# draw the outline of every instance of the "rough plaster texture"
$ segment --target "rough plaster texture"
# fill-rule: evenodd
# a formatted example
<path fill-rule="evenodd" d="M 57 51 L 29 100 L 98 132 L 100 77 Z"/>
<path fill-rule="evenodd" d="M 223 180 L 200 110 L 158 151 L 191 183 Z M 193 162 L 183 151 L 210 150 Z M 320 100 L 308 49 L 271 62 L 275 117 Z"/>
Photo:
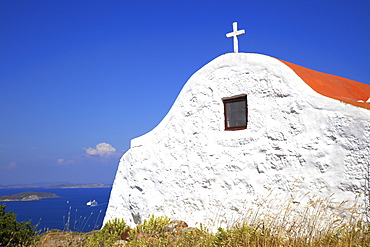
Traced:
<path fill-rule="evenodd" d="M 158 126 L 148 133 L 131 141 L 131 148 L 121 159 L 114 182 L 104 222 L 116 217 L 123 218 L 130 225 L 151 215 L 165 215 L 173 219 L 179 219 L 187 221 L 189 225 L 196 225 L 200 222 L 210 227 L 224 226 L 231 223 L 229 219 L 238 219 L 243 217 L 247 202 L 256 202 L 256 198 L 263 197 L 272 190 L 276 195 L 277 203 L 284 198 L 301 198 L 309 191 L 308 200 L 312 194 L 326 198 L 335 193 L 330 199 L 337 202 L 345 200 L 353 201 L 356 195 L 364 192 L 366 170 L 369 164 L 370 142 L 370 111 L 323 96 L 314 91 L 286 65 L 274 58 L 259 54 L 231 53 L 218 57 L 196 72 L 186 83 L 170 111 Z M 248 94 L 248 126 L 246 130 L 232 131 L 224 131 L 224 111 L 222 98 L 241 94 Z"/>

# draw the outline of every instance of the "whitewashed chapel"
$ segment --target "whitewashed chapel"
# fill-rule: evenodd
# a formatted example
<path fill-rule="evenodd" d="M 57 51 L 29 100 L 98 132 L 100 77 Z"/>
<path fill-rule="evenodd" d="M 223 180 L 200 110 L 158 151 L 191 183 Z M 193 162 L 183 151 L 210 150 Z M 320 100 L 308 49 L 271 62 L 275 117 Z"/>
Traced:
<path fill-rule="evenodd" d="M 200 222 L 209 227 L 227 226 L 244 217 L 248 207 L 259 206 L 260 199 L 272 192 L 271 210 L 285 200 L 291 200 L 298 204 L 316 197 L 329 198 L 334 204 L 346 200 L 354 204 L 356 196 L 360 195 L 359 203 L 366 203 L 365 196 L 368 191 L 368 181 L 370 145 L 370 86 L 347 79 L 315 71 L 265 55 L 238 52 L 238 35 L 245 33 L 233 23 L 233 32 L 226 34 L 234 40 L 234 53 L 228 53 L 216 58 L 199 70 L 187 81 L 174 104 L 161 123 L 148 133 L 131 141 L 130 150 L 121 158 L 114 182 L 104 222 L 116 217 L 125 219 L 130 226 L 153 214 L 157 216 L 164 215 L 174 219 L 184 220 L 190 225 L 196 226 Z"/>

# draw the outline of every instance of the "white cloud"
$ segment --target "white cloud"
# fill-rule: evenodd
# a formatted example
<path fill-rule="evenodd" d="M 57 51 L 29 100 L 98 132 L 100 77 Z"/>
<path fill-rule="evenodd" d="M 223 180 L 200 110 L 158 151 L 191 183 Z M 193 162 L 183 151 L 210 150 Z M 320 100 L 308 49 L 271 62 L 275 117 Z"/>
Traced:
<path fill-rule="evenodd" d="M 73 156 L 69 158 L 62 158 L 56 159 L 56 164 L 61 165 L 75 165 L 88 163 L 89 164 L 93 164 L 91 163 L 98 164 L 109 164 L 113 163 L 116 164 L 117 162 L 116 158 L 122 155 L 123 151 L 118 151 L 110 144 L 103 142 L 98 144 L 97 144 L 95 148 L 83 148 L 86 152 L 85 154 L 77 155 Z"/>
<path fill-rule="evenodd" d="M 115 154 L 116 150 L 112 145 L 104 142 L 97 144 L 95 149 L 93 148 L 89 148 L 85 149 L 87 154 L 90 155 L 108 156 Z"/>

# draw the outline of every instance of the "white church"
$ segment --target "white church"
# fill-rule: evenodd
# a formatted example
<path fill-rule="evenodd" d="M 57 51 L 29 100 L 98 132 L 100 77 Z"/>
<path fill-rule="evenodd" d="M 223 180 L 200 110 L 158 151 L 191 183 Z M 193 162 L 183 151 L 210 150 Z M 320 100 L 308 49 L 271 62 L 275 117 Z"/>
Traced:
<path fill-rule="evenodd" d="M 370 152 L 370 86 L 351 80 L 315 71 L 265 55 L 248 53 L 239 53 L 237 36 L 243 34 L 245 30 L 238 30 L 234 22 L 234 31 L 226 35 L 234 39 L 234 52 L 219 56 L 199 70 L 187 81 L 167 115 L 152 131 L 131 141 L 131 147 L 121 158 L 112 189 L 104 223 L 113 218 L 124 218 L 125 222 L 132 226 L 151 215 L 162 216 L 185 221 L 192 227 L 201 223 L 209 228 L 230 225 L 232 220 L 242 220 L 248 207 L 258 206 L 258 200 L 272 192 L 275 206 L 288 198 L 299 204 L 300 200 L 310 200 L 314 197 L 330 198 L 333 203 L 339 203 L 346 200 L 350 203 L 359 203 L 368 208 Z"/>

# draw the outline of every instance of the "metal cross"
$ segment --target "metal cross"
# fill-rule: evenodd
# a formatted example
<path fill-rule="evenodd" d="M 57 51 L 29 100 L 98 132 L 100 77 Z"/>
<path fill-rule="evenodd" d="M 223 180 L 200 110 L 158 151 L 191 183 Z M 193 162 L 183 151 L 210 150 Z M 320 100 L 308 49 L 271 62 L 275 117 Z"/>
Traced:
<path fill-rule="evenodd" d="M 244 28 L 243 30 L 239 30 L 238 32 L 237 27 L 237 22 L 233 22 L 233 32 L 227 33 L 226 36 L 228 38 L 233 37 L 234 47 L 234 53 L 238 53 L 238 41 L 237 36 L 240 35 L 244 34 L 245 32 Z"/>

